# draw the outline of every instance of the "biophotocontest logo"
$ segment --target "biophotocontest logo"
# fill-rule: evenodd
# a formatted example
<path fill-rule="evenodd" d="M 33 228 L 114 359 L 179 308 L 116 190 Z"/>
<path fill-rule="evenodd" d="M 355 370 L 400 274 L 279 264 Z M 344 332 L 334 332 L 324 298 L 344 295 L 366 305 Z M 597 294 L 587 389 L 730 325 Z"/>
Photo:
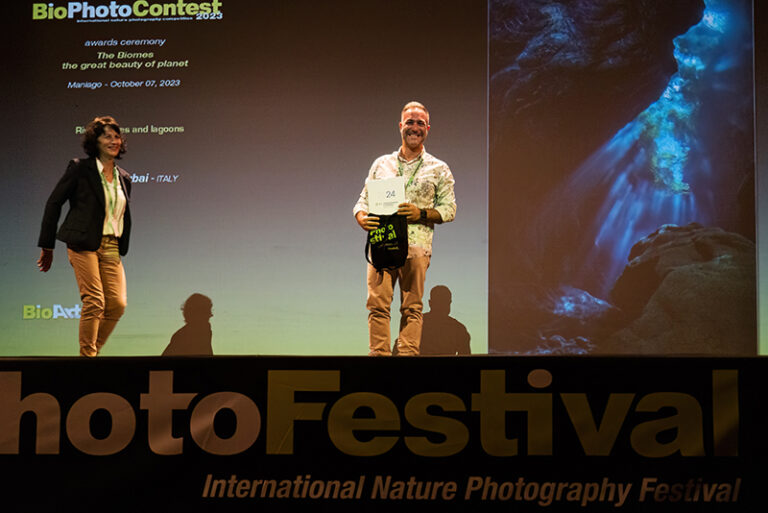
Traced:
<path fill-rule="evenodd" d="M 67 2 L 66 6 L 52 3 L 32 3 L 32 20 L 74 20 L 78 22 L 99 21 L 108 21 L 177 20 L 211 20 L 222 19 L 222 10 L 223 2 L 216 0 L 209 2 L 187 2 L 180 0 L 164 3 L 137 0 L 129 4 L 119 3 L 113 0 L 107 4 L 93 5 L 88 2 Z"/>
<path fill-rule="evenodd" d="M 39 304 L 26 304 L 22 306 L 22 320 L 47 320 L 60 319 L 73 320 L 80 319 L 81 313 L 81 305 L 77 304 L 72 307 L 65 307 L 60 304 L 54 304 L 50 307 L 44 307 Z"/>

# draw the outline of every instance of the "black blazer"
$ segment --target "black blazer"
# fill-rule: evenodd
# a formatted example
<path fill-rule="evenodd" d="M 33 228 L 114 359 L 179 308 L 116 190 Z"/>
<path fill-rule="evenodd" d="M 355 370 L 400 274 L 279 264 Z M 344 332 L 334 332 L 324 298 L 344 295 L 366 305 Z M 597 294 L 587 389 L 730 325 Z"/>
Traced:
<path fill-rule="evenodd" d="M 79 251 L 83 250 L 94 251 L 100 247 L 106 210 L 104 191 L 95 158 L 91 157 L 86 159 L 74 159 L 70 161 L 64 174 L 58 182 L 46 203 L 38 242 L 38 246 L 44 248 L 54 248 L 56 238 L 66 243 L 68 248 Z M 126 206 L 123 222 L 123 232 L 118 241 L 120 255 L 125 255 L 128 249 L 131 226 L 130 203 L 131 180 L 129 174 L 124 170 L 115 166 L 126 200 Z M 56 234 L 62 205 L 69 200 L 69 211 Z"/>

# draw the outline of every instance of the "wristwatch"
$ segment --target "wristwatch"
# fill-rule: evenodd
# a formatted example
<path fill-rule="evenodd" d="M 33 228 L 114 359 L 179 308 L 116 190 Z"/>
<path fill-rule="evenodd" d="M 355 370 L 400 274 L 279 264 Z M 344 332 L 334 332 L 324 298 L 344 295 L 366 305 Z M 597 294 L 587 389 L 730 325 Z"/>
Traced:
<path fill-rule="evenodd" d="M 422 221 L 426 221 L 427 219 L 427 213 L 425 209 L 420 209 L 420 220 Z"/>

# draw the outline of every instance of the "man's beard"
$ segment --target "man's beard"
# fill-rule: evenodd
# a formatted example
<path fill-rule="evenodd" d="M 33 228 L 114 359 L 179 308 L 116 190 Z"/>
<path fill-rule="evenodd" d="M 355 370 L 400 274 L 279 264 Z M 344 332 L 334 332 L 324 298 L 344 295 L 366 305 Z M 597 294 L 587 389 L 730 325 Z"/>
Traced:
<path fill-rule="evenodd" d="M 406 145 L 409 146 L 408 141 L 408 137 L 412 135 L 418 137 L 420 141 L 416 145 L 417 148 L 424 140 L 424 132 L 420 131 L 416 131 L 412 129 L 404 129 L 402 133 L 402 138 Z"/>

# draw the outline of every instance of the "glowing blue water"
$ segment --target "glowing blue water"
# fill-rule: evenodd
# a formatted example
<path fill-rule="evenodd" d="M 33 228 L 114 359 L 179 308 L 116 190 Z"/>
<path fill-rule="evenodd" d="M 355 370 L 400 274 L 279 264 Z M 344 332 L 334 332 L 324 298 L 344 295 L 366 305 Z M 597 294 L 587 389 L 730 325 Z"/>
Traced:
<path fill-rule="evenodd" d="M 736 0 L 705 0 L 706 7 L 700 22 L 674 40 L 674 54 L 679 67 L 659 98 L 574 171 L 550 200 L 555 204 L 564 198 L 587 197 L 593 190 L 608 190 L 584 236 L 585 245 L 563 263 L 568 282 L 560 285 L 551 308 L 557 316 L 571 318 L 580 311 L 591 312 L 610 307 L 600 297 L 607 298 L 611 288 L 627 263 L 627 258 L 633 245 L 665 224 L 717 224 L 718 214 L 713 199 L 717 194 L 711 161 L 712 153 L 719 150 L 721 131 L 728 129 L 726 121 L 701 112 L 708 98 L 723 98 L 712 93 L 734 87 L 726 73 L 736 66 L 745 66 L 744 44 L 751 44 L 751 26 L 749 22 L 749 3 Z M 552 334 L 542 337 L 542 344 L 531 353 L 542 354 L 583 353 L 593 351 L 592 342 L 582 336 L 571 339 Z"/>
<path fill-rule="evenodd" d="M 707 0 L 702 20 L 674 41 L 674 53 L 678 67 L 661 96 L 635 119 L 622 128 L 615 136 L 575 171 L 564 188 L 571 194 L 598 185 L 610 184 L 610 188 L 595 216 L 588 239 L 589 245 L 581 249 L 582 273 L 577 275 L 574 283 L 589 289 L 593 294 L 605 297 L 626 264 L 630 249 L 635 243 L 665 224 L 684 225 L 694 221 L 703 224 L 713 224 L 717 216 L 709 198 L 712 192 L 706 188 L 711 171 L 710 151 L 717 148 L 717 141 L 706 140 L 702 134 L 706 124 L 713 122 L 698 115 L 707 93 L 723 82 L 717 78 L 739 62 L 741 49 L 735 45 L 729 49 L 729 29 L 744 30 L 743 19 L 739 24 L 732 4 L 723 0 Z M 595 284 L 595 269 L 599 269 L 600 277 Z M 705 201 L 698 200 L 703 193 Z"/>

